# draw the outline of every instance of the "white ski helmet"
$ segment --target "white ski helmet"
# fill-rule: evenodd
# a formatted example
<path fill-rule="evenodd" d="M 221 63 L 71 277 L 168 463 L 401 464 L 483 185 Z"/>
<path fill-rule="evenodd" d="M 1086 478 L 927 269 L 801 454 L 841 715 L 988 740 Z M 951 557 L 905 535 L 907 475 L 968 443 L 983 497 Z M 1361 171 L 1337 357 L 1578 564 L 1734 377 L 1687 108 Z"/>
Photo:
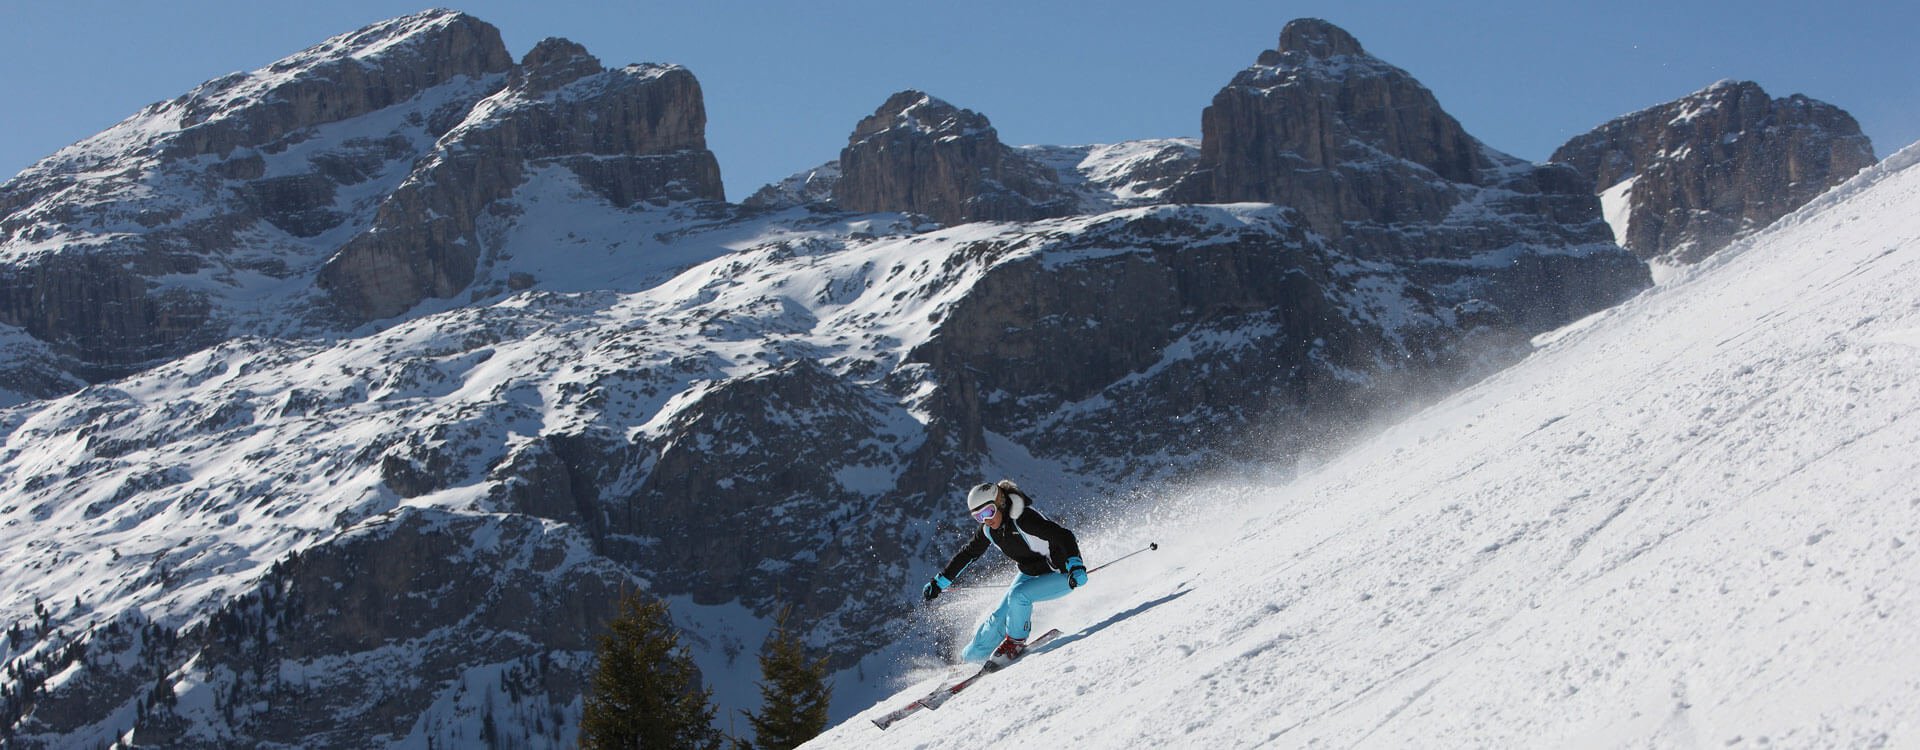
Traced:
<path fill-rule="evenodd" d="M 994 502 L 998 493 L 998 488 L 993 483 L 982 483 L 972 487 L 967 494 L 966 498 L 969 514 L 986 505 Z"/>

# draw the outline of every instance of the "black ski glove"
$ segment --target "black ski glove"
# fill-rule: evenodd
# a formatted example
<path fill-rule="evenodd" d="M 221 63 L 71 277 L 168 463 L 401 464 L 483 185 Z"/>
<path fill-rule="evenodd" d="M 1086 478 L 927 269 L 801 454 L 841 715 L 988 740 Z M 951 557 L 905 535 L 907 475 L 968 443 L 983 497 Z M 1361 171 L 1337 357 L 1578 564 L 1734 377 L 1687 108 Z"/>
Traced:
<path fill-rule="evenodd" d="M 929 580 L 922 592 L 924 600 L 931 601 L 939 596 L 946 586 L 952 584 L 941 576 L 936 576 Z"/>

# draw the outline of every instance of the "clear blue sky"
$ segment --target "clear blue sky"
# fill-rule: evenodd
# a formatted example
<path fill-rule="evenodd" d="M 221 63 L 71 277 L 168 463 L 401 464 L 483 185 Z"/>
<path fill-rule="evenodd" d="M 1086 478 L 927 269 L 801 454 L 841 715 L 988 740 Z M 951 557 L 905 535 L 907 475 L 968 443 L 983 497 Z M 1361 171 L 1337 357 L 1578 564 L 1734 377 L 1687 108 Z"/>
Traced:
<path fill-rule="evenodd" d="M 1755 2 L 1430 2 L 1048 1 L 743 2 L 735 0 L 553 2 L 470 2 L 453 5 L 498 26 L 516 59 L 547 35 L 580 41 L 605 63 L 672 62 L 688 66 L 703 83 L 709 116 L 709 143 L 720 159 L 729 197 L 738 200 L 765 182 L 835 158 L 856 121 L 897 90 L 917 87 L 988 116 L 1008 144 L 1085 144 L 1149 137 L 1198 136 L 1200 111 L 1222 85 L 1274 43 L 1286 20 L 1321 16 L 1353 32 L 1369 51 L 1415 74 L 1481 141 L 1523 158 L 1542 160 L 1560 143 L 1615 116 L 1673 99 L 1723 78 L 1756 80 L 1774 97 L 1799 92 L 1844 107 L 1859 120 L 1882 157 L 1920 137 L 1920 1 Z M 372 0 L 323 2 L 0 2 L 0 175 L 11 173 L 138 110 L 227 72 L 256 69 L 332 35 L 430 6 Z"/>

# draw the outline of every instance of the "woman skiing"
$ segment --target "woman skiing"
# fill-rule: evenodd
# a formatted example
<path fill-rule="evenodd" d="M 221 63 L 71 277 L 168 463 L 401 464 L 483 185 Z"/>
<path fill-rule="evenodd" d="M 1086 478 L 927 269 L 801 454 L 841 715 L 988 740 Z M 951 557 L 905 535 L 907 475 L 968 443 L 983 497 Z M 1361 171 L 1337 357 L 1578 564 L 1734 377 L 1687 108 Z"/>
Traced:
<path fill-rule="evenodd" d="M 991 542 L 1018 565 L 1020 573 L 1009 587 L 997 608 L 980 623 L 971 641 L 962 654 L 963 661 L 994 660 L 1003 663 L 1013 660 L 1024 650 L 1031 631 L 1031 613 L 1034 602 L 1060 598 L 1087 582 L 1087 570 L 1081 559 L 1075 534 L 1033 509 L 1031 499 L 1008 479 L 995 484 L 982 483 L 971 488 L 965 497 L 970 516 L 980 524 L 969 541 L 923 589 L 923 598 L 930 601 L 951 585 L 967 566 L 984 554 Z"/>

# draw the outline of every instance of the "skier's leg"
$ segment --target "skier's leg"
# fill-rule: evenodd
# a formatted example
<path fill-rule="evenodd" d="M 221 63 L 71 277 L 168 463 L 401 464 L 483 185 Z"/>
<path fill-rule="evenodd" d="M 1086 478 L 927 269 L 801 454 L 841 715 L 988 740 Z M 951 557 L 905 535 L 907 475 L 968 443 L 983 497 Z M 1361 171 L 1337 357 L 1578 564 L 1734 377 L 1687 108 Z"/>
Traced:
<path fill-rule="evenodd" d="M 1008 633 L 1010 623 L 1015 622 L 1010 617 L 1016 607 L 1015 596 L 1021 585 L 1033 577 L 1019 574 L 997 607 L 980 621 L 970 642 L 961 655 L 962 661 L 984 661 Z M 1026 615 L 1022 614 L 1019 622 L 1025 623 Z M 1025 606 L 1029 612 L 1031 605 L 1030 600 Z"/>
<path fill-rule="evenodd" d="M 1010 589 L 1001 608 L 1007 613 L 1004 621 L 1006 634 L 1017 639 L 1025 639 L 1030 635 L 1032 606 L 1035 602 L 1051 600 L 1066 596 L 1073 590 L 1065 575 L 1058 572 L 1040 576 L 1022 576 Z"/>

